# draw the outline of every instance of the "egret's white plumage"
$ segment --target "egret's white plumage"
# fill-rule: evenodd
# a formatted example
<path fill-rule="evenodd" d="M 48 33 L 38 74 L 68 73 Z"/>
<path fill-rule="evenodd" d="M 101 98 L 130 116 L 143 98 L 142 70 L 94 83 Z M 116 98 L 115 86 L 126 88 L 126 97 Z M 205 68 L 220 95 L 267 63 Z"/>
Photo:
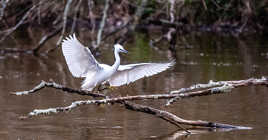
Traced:
<path fill-rule="evenodd" d="M 167 63 L 140 63 L 136 64 L 120 65 L 120 59 L 119 52 L 128 53 L 120 44 L 115 44 L 114 47 L 115 63 L 111 66 L 104 64 L 99 64 L 92 54 L 90 50 L 82 45 L 77 39 L 75 35 L 72 36 L 70 36 L 63 40 L 62 45 L 62 51 L 70 71 L 74 77 L 86 77 L 81 86 L 83 90 L 87 90 L 91 91 L 94 87 L 107 81 L 112 86 L 119 86 L 133 82 L 144 77 L 148 77 L 161 72 L 167 69 L 175 64 L 175 60 Z"/>

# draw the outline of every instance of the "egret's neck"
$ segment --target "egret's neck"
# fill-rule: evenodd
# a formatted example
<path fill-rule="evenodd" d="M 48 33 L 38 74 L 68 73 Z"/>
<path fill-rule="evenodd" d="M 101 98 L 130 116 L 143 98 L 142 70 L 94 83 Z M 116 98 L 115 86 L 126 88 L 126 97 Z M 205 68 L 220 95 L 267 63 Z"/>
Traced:
<path fill-rule="evenodd" d="M 116 70 L 117 70 L 120 64 L 120 59 L 119 52 L 116 51 L 116 48 L 114 51 L 115 59 L 115 63 L 111 66 Z"/>

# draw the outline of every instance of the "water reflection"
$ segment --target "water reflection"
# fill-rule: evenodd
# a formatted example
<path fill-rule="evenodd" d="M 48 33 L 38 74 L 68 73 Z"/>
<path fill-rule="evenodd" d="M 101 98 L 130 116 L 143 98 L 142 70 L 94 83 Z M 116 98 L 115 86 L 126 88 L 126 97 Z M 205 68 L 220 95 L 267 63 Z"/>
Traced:
<path fill-rule="evenodd" d="M 41 90 L 39 95 L 25 96 L 11 96 L 9 92 L 29 89 L 43 80 L 49 81 L 50 80 L 75 88 L 79 88 L 81 79 L 73 78 L 68 70 L 60 49 L 57 50 L 46 56 L 40 56 L 38 57 L 26 54 L 1 54 L 0 59 L 0 112 L 2 115 L 0 117 L 0 137 L 4 139 L 205 139 L 267 139 L 268 135 L 267 110 L 267 88 L 263 87 L 248 87 L 235 90 L 229 95 L 210 96 L 206 97 L 183 100 L 167 108 L 161 107 L 166 101 L 154 102 L 150 102 L 145 104 L 161 108 L 176 114 L 186 119 L 193 119 L 213 121 L 253 127 L 253 130 L 223 132 L 219 131 L 210 133 L 210 130 L 193 130 L 197 135 L 186 136 L 179 131 L 174 132 L 177 128 L 159 119 L 149 115 L 126 110 L 119 105 L 91 106 L 80 107 L 68 113 L 64 113 L 48 116 L 40 116 L 24 120 L 17 119 L 36 108 L 45 108 L 68 105 L 73 101 L 87 99 L 89 98 L 76 95 L 68 95 L 63 92 L 50 89 Z M 210 34 L 190 34 L 182 37 L 178 37 L 177 52 L 177 63 L 174 68 L 153 77 L 142 79 L 128 86 L 124 86 L 112 92 L 112 94 L 119 95 L 125 95 L 148 94 L 165 92 L 182 87 L 187 87 L 196 83 L 205 83 L 211 80 L 230 80 L 245 79 L 251 77 L 257 77 L 268 74 L 267 56 L 268 50 L 268 41 L 259 37 L 237 38 L 217 36 Z M 149 47 L 148 42 L 149 42 L 150 34 L 137 33 L 132 41 L 124 44 L 131 54 L 122 56 L 123 64 L 141 62 L 159 62 L 168 60 L 169 51 L 166 46 L 165 42 L 161 42 L 156 46 L 163 49 L 157 50 Z M 96 58 L 102 62 L 112 64 L 113 60 L 113 54 L 111 49 L 106 47 L 101 50 L 102 54 Z M 49 42 L 44 48 L 53 46 L 54 42 Z M 8 42 L 0 47 L 7 46 L 11 47 L 12 43 Z M 23 42 L 24 37 L 15 39 L 19 42 Z M 81 41 L 86 38 L 81 34 Z M 28 48 L 31 48 L 28 43 Z"/>

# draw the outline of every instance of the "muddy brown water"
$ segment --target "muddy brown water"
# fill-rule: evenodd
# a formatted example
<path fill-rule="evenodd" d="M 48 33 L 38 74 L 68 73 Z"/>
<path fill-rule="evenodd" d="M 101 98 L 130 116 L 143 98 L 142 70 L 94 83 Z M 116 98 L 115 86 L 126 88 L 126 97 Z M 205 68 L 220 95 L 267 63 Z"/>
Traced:
<path fill-rule="evenodd" d="M 53 81 L 75 88 L 79 88 L 81 79 L 73 78 L 68 70 L 60 49 L 59 49 L 48 55 L 35 56 L 27 54 L 1 54 L 0 61 L 0 139 L 38 140 L 41 139 L 89 140 L 94 139 L 98 140 L 109 139 L 162 139 L 217 140 L 229 139 L 242 140 L 249 140 L 256 139 L 261 140 L 268 139 L 268 87 L 245 87 L 234 90 L 229 94 L 200 97 L 182 100 L 168 107 L 162 107 L 166 100 L 156 101 L 146 101 L 142 103 L 167 110 L 185 119 L 204 120 L 251 127 L 254 129 L 248 130 L 219 131 L 195 130 L 195 134 L 186 136 L 183 132 L 177 131 L 177 128 L 170 124 L 151 115 L 130 111 L 125 109 L 119 105 L 107 105 L 99 106 L 93 105 L 81 106 L 69 112 L 56 114 L 38 116 L 27 119 L 19 119 L 19 117 L 25 115 L 34 109 L 46 108 L 69 105 L 72 101 L 89 99 L 89 97 L 82 97 L 78 95 L 72 95 L 53 89 L 44 89 L 33 95 L 23 96 L 15 96 L 10 94 L 11 92 L 31 89 L 42 80 Z M 175 66 L 169 70 L 152 77 L 140 80 L 128 86 L 121 87 L 110 92 L 110 93 L 123 96 L 126 95 L 149 94 L 162 93 L 199 83 L 206 83 L 210 80 L 218 81 L 223 80 L 235 80 L 246 79 L 252 77 L 268 76 L 268 41 L 264 38 L 257 36 L 252 36 L 240 39 L 226 36 L 217 36 L 209 34 L 199 35 L 187 35 L 183 38 L 178 38 L 177 55 L 177 62 Z M 130 54 L 122 56 L 123 64 L 142 62 L 160 62 L 167 61 L 171 53 L 164 47 L 166 43 L 160 43 L 160 50 L 153 49 L 148 46 L 148 36 L 138 32 L 133 41 L 126 44 L 125 45 Z M 103 49 L 101 55 L 96 58 L 100 61 L 111 64 L 113 63 L 113 56 L 112 49 Z M 13 47 L 15 45 L 6 40 L 0 47 Z M 25 38 L 18 38 L 19 42 L 24 42 Z M 48 43 L 46 46 L 52 45 L 54 43 Z"/>

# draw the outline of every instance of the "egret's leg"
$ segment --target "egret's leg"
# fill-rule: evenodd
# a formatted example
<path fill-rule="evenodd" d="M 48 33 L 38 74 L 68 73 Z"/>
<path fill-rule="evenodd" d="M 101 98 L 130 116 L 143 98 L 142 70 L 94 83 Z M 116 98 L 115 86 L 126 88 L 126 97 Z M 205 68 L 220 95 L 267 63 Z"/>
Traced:
<path fill-rule="evenodd" d="M 109 89 L 109 87 L 105 85 L 102 84 L 97 87 L 98 89 L 98 91 L 103 91 Z"/>
<path fill-rule="evenodd" d="M 108 88 L 113 91 L 119 88 L 114 86 L 109 86 Z"/>
<path fill-rule="evenodd" d="M 104 90 L 104 87 L 103 89 L 101 84 L 97 86 L 97 91 L 99 92 Z"/>
<path fill-rule="evenodd" d="M 92 89 L 91 93 L 93 93 L 98 92 L 98 88 L 97 90 L 96 87 Z"/>

